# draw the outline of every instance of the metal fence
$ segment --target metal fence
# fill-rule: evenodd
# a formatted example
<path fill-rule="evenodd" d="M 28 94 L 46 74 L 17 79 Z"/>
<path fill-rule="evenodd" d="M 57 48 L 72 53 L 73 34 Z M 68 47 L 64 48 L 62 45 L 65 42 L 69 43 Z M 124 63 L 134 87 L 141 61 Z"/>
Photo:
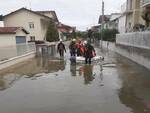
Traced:
<path fill-rule="evenodd" d="M 33 43 L 29 43 L 27 44 L 18 44 L 15 46 L 1 47 L 0 48 L 0 61 L 8 60 L 8 59 L 19 56 L 24 55 L 28 53 L 36 51 L 35 46 L 35 44 Z"/>

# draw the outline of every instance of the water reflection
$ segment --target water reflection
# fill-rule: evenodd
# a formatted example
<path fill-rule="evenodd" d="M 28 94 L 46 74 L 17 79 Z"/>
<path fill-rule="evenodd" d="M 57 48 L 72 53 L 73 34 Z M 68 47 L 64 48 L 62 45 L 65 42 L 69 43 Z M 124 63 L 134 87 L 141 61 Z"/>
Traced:
<path fill-rule="evenodd" d="M 31 73 L 26 74 L 27 76 L 27 78 L 33 78 L 34 81 L 35 79 L 40 77 L 44 74 L 38 75 L 41 73 L 52 73 L 65 70 L 66 65 L 66 61 L 64 59 L 56 58 L 52 58 L 52 59 L 46 54 L 41 57 L 37 57 L 35 60 L 36 65 L 34 67 Z"/>
<path fill-rule="evenodd" d="M 16 65 L 11 67 L 12 68 L 10 68 L 0 71 L 0 75 L 5 76 L 6 76 L 11 73 L 15 74 L 13 75 L 17 75 L 24 76 L 25 75 L 29 77 L 30 78 L 36 76 L 37 74 L 44 73 L 51 73 L 65 70 L 66 65 L 66 61 L 62 59 L 56 58 L 54 58 L 52 59 L 47 56 L 41 56 L 43 57 L 39 57 L 32 59 L 29 60 Z"/>
<path fill-rule="evenodd" d="M 70 71 L 72 76 L 77 76 L 77 68 L 76 64 L 70 64 Z"/>
<path fill-rule="evenodd" d="M 94 66 L 92 65 L 84 65 L 82 66 L 78 65 L 78 66 L 75 64 L 71 64 L 70 67 L 70 71 L 72 76 L 75 76 L 80 75 L 78 76 L 83 76 L 84 80 L 84 84 L 91 84 L 91 83 L 94 79 L 95 78 L 93 72 L 93 70 Z M 80 69 L 77 69 L 78 68 Z"/>
<path fill-rule="evenodd" d="M 0 77 L 0 91 L 1 91 L 5 90 L 9 88 L 17 81 L 21 78 L 21 76 L 14 74 L 7 74 L 9 75 L 1 76 Z"/>
<path fill-rule="evenodd" d="M 131 108 L 133 113 L 150 113 L 150 81 L 150 77 L 149 75 L 150 71 L 140 66 L 137 66 L 135 63 L 127 61 L 126 59 L 119 59 L 118 61 L 123 63 L 125 65 L 120 65 L 117 67 L 118 69 L 119 76 L 122 82 L 122 87 L 119 91 L 119 97 L 121 102 L 128 107 L 130 107 Z"/>
<path fill-rule="evenodd" d="M 128 107 L 131 108 L 133 113 L 150 113 L 150 108 L 149 110 L 148 106 L 144 105 L 147 104 L 142 102 L 143 100 L 141 98 L 137 97 L 137 95 L 135 89 L 128 87 L 124 87 L 120 89 L 119 93 L 119 97 L 122 103 Z"/>
<path fill-rule="evenodd" d="M 93 66 L 91 65 L 86 65 L 84 68 L 83 74 L 84 76 L 84 82 L 85 84 L 89 84 L 94 80 L 93 71 Z"/>
<path fill-rule="evenodd" d="M 103 71 L 101 70 L 100 71 L 99 78 L 100 78 L 99 82 L 100 80 L 100 86 L 101 86 L 105 85 L 102 83 L 104 78 L 103 73 Z M 101 69 L 102 69 L 103 68 L 99 68 Z"/>

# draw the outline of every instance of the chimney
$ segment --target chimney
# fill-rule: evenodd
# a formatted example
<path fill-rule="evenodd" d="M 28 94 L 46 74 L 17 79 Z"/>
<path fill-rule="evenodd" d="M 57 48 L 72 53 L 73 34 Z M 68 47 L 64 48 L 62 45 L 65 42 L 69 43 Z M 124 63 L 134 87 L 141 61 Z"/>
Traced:
<path fill-rule="evenodd" d="M 4 27 L 3 17 L 4 16 L 0 15 L 0 27 Z"/>

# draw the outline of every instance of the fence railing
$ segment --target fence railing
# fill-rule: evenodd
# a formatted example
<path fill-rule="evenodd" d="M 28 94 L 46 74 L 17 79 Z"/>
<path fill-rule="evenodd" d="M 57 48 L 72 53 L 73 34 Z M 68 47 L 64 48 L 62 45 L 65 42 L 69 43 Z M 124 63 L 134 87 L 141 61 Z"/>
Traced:
<path fill-rule="evenodd" d="M 146 49 L 150 50 L 150 39 L 149 35 L 150 37 L 150 32 L 134 32 L 132 33 L 127 33 L 121 34 L 117 34 L 116 39 L 116 43 L 118 44 L 134 47 L 139 48 Z"/>
<path fill-rule="evenodd" d="M 0 61 L 8 60 L 8 59 L 19 56 L 24 55 L 28 53 L 36 51 L 35 46 L 35 44 L 33 43 L 29 43 L 27 44 L 18 44 L 15 46 L 1 47 L 0 48 Z"/>

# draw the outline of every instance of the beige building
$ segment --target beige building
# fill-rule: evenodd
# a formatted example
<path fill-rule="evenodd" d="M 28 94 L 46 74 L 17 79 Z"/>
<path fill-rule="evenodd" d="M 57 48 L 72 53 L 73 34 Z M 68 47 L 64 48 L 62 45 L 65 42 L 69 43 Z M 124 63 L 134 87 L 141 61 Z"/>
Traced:
<path fill-rule="evenodd" d="M 144 22 L 141 16 L 141 15 L 140 0 L 127 0 L 127 4 L 126 8 L 127 6 L 126 10 L 125 15 L 126 13 L 126 30 L 127 32 L 131 32 L 132 31 L 134 26 L 138 24 L 144 24 Z"/>
<path fill-rule="evenodd" d="M 34 11 L 36 12 L 46 16 L 53 19 L 57 25 L 58 23 L 59 25 L 59 21 L 55 11 Z"/>
<path fill-rule="evenodd" d="M 150 23 L 150 0 L 127 0 L 126 3 L 127 3 L 126 7 L 126 11 L 124 13 L 126 16 L 126 30 L 127 32 L 134 31 L 134 28 L 135 26 L 141 24 L 139 25 L 143 25 L 147 27 L 148 27 Z M 148 17 L 149 22 L 146 22 L 143 18 L 143 12 L 146 13 L 147 18 L 146 16 L 147 19 Z"/>
<path fill-rule="evenodd" d="M 148 21 L 145 21 L 145 25 L 148 27 L 150 27 L 150 0 L 141 0 L 141 3 L 142 13 L 145 13 L 143 14 L 144 18 Z"/>
<path fill-rule="evenodd" d="M 29 10 L 25 8 L 21 8 L 21 9 L 15 11 L 10 13 L 10 14 L 5 15 L 3 21 L 4 19 L 4 26 L 7 27 L 13 26 L 16 27 L 22 27 L 26 29 L 30 33 L 28 37 L 27 36 L 27 41 L 42 40 L 46 39 L 45 38 L 48 25 L 49 20 L 52 19 L 57 20 L 58 22 L 57 16 L 56 18 L 53 11 L 53 13 L 46 11 L 48 12 L 35 11 Z"/>

